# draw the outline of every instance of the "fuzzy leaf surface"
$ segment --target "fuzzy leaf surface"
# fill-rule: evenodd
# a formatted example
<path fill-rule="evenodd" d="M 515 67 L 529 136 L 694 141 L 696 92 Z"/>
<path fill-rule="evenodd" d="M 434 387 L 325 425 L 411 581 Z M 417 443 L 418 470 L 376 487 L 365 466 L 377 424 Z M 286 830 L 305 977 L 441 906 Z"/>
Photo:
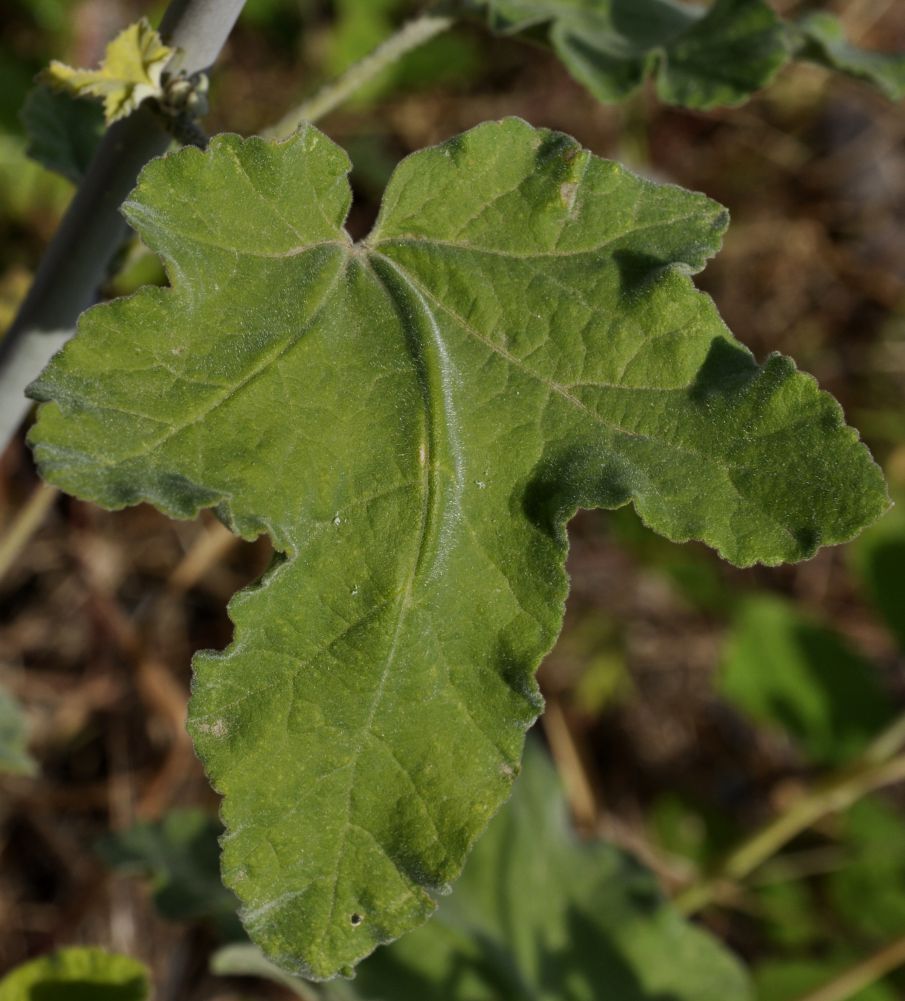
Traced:
<path fill-rule="evenodd" d="M 218 136 L 207 153 L 187 149 L 149 164 L 125 212 L 145 242 L 165 258 L 173 285 L 93 308 L 31 392 L 46 403 L 31 438 L 43 475 L 70 492 L 115 509 L 147 500 L 177 518 L 211 506 L 244 538 L 267 532 L 283 556 L 259 584 L 232 599 L 235 641 L 223 654 L 198 654 L 189 722 L 197 749 L 224 801 L 223 878 L 242 900 L 244 925 L 273 961 L 305 976 L 329 977 L 424 920 L 511 787 L 525 734 L 541 707 L 533 672 L 559 631 L 567 588 L 565 523 L 578 506 L 616 507 L 632 501 L 647 524 L 672 540 L 702 539 L 738 564 L 802 559 L 822 544 L 847 540 L 888 506 L 882 475 L 832 399 L 779 355 L 760 365 L 728 332 L 710 299 L 696 291 L 690 277 L 718 248 L 726 211 L 700 194 L 653 184 L 583 150 L 573 139 L 511 119 L 482 126 L 402 162 L 388 185 L 377 226 L 356 246 L 342 228 L 350 203 L 347 156 L 313 127 L 282 143 Z"/>
<path fill-rule="evenodd" d="M 77 97 L 90 96 L 103 100 L 105 120 L 109 124 L 130 114 L 147 98 L 159 96 L 162 90 L 161 74 L 175 51 L 163 43 L 158 34 L 145 18 L 127 27 L 108 44 L 103 60 L 96 70 L 74 68 L 54 59 L 42 75 L 42 80 L 50 86 Z"/>
<path fill-rule="evenodd" d="M 740 104 L 771 80 L 788 58 L 783 25 L 765 0 L 717 0 L 708 10 L 667 0 L 472 0 L 473 5 L 486 8 L 492 29 L 509 33 L 528 30 L 535 34 L 542 25 L 547 30 L 549 42 L 572 75 L 602 102 L 621 101 L 651 75 L 654 79 L 658 95 L 663 102 L 699 109 Z"/>

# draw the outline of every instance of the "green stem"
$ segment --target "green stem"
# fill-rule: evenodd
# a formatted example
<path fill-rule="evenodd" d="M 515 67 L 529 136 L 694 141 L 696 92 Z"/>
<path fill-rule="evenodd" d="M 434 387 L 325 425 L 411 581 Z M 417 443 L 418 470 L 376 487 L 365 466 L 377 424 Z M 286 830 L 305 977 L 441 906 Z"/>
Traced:
<path fill-rule="evenodd" d="M 867 987 L 875 983 L 894 970 L 905 964 L 905 936 L 881 949 L 865 960 L 848 969 L 820 988 L 799 999 L 799 1001 L 846 1001 Z"/>
<path fill-rule="evenodd" d="M 283 137 L 290 134 L 303 122 L 317 122 L 343 103 L 353 94 L 410 51 L 424 44 L 454 25 L 455 18 L 447 16 L 426 14 L 408 22 L 361 60 L 352 66 L 336 80 L 326 85 L 312 97 L 291 111 L 275 125 L 265 131 L 265 135 L 272 137 Z"/>
<path fill-rule="evenodd" d="M 17 514 L 9 528 L 0 539 L 0 581 L 3 578 L 42 523 L 47 512 L 59 495 L 59 490 L 41 483 L 33 492 L 29 499 Z"/>
<path fill-rule="evenodd" d="M 715 870 L 681 892 L 674 900 L 675 906 L 685 915 L 694 914 L 712 902 L 723 887 L 739 882 L 778 852 L 796 836 L 830 814 L 844 811 L 872 791 L 905 780 L 905 754 L 899 753 L 905 743 L 905 714 L 881 734 L 854 765 L 835 775 L 750 836 L 724 858 Z"/>

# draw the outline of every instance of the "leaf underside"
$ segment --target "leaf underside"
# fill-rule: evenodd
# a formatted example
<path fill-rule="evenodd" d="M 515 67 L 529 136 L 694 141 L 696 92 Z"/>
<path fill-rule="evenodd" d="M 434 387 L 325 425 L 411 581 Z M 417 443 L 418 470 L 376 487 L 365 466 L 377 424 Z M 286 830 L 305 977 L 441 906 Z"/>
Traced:
<path fill-rule="evenodd" d="M 506 34 L 523 33 L 549 43 L 571 74 L 602 102 L 621 101 L 650 77 L 660 99 L 667 103 L 700 110 L 741 104 L 766 85 L 794 55 L 871 82 L 896 101 L 905 95 L 905 56 L 863 51 L 848 43 L 839 20 L 828 14 L 811 15 L 798 24 L 782 21 L 765 0 L 716 0 L 706 9 L 672 0 L 463 0 L 466 6 L 485 13 L 492 29 Z"/>
<path fill-rule="evenodd" d="M 226 652 L 197 654 L 189 725 L 212 782 L 224 796 L 223 878 L 242 900 L 245 928 L 276 963 L 312 978 L 330 977 L 425 919 L 512 784 L 526 731 L 542 707 L 533 673 L 559 631 L 567 591 L 565 523 L 578 506 L 613 508 L 632 501 L 647 524 L 673 540 L 702 539 L 738 565 L 803 559 L 820 545 L 848 539 L 888 506 L 882 476 L 834 401 L 779 355 L 759 366 L 724 326 L 711 300 L 689 278 L 718 248 L 727 212 L 700 194 L 650 183 L 583 150 L 571 138 L 510 119 L 481 126 L 402 162 L 388 186 L 378 224 L 365 242 L 353 245 L 342 227 L 350 204 L 346 155 L 311 126 L 282 143 L 220 135 L 206 153 L 186 149 L 150 163 L 124 212 L 145 242 L 166 260 L 173 289 L 149 289 L 86 312 L 77 335 L 31 389 L 44 404 L 30 439 L 45 478 L 112 509 L 147 500 L 176 518 L 210 507 L 246 539 L 266 531 L 283 557 L 260 583 L 231 600 L 235 639 Z"/>

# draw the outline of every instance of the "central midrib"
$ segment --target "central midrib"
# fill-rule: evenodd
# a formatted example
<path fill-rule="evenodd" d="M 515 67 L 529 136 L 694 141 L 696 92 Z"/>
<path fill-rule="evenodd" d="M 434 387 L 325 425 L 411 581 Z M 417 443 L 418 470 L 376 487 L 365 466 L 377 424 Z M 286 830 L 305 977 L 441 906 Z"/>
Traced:
<path fill-rule="evenodd" d="M 367 828 L 353 820 L 353 801 L 359 761 L 373 732 L 374 721 L 379 713 L 398 652 L 407 614 L 411 608 L 416 583 L 428 569 L 425 564 L 433 548 L 431 542 L 437 538 L 442 514 L 438 512 L 440 493 L 438 483 L 441 473 L 436 454 L 440 422 L 448 429 L 452 424 L 442 405 L 432 395 L 428 370 L 434 369 L 443 383 L 446 375 L 442 362 L 430 363 L 431 347 L 416 323 L 404 331 L 417 375 L 424 416 L 423 436 L 419 445 L 419 459 L 422 470 L 420 511 L 417 543 L 405 586 L 400 592 L 396 619 L 380 676 L 351 758 L 344 813 L 345 821 L 339 838 L 333 876 L 333 890 L 330 911 L 318 941 L 320 946 L 333 924 L 338 900 L 339 875 L 346 851 L 349 833 L 353 827 Z M 395 306 L 403 327 L 408 305 L 364 253 L 361 258 L 369 273 Z M 421 315 L 435 335 L 439 336 L 438 324 L 427 302 L 401 269 L 383 258 L 406 287 L 410 297 L 417 302 Z M 374 841 L 403 878 L 413 887 L 422 885 L 405 870 L 383 843 L 374 836 Z M 439 837 L 435 819 L 428 813 L 426 800 L 421 800 L 435 833 Z M 445 391 L 441 395 L 446 402 L 451 398 Z M 415 788 L 414 778 L 406 773 Z"/>

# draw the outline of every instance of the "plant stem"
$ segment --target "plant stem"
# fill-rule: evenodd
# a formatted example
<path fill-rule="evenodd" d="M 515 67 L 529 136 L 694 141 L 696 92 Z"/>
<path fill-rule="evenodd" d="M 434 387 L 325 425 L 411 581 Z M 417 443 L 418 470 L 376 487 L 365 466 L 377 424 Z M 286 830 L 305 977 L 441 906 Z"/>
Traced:
<path fill-rule="evenodd" d="M 453 26 L 455 18 L 447 16 L 426 14 L 408 22 L 361 60 L 352 66 L 336 80 L 327 84 L 313 96 L 287 114 L 275 125 L 266 130 L 264 134 L 271 137 L 283 137 L 290 134 L 303 122 L 316 122 L 332 111 L 350 97 L 353 93 L 372 80 L 410 51 L 422 45 Z"/>
<path fill-rule="evenodd" d="M 59 490 L 42 483 L 33 492 L 25 504 L 16 515 L 8 529 L 0 539 L 0 581 L 4 577 L 41 524 L 47 512 L 59 495 Z"/>
<path fill-rule="evenodd" d="M 146 108 L 142 108 L 108 129 L 61 223 L 41 261 L 31 287 L 13 323 L 0 342 L 0 451 L 4 448 L 31 406 L 23 392 L 70 335 L 81 312 L 92 304 L 127 231 L 118 209 L 135 185 L 139 171 L 150 159 L 165 152 L 173 140 L 154 114 Z M 216 58 L 240 13 L 245 0 L 172 0 L 160 26 L 163 39 L 178 50 L 171 67 L 192 74 L 206 69 Z"/>
<path fill-rule="evenodd" d="M 827 815 L 845 810 L 872 791 L 905 780 L 905 754 L 899 754 L 905 741 L 905 714 L 895 720 L 870 746 L 856 763 L 828 780 L 750 836 L 725 857 L 716 870 L 685 889 L 674 900 L 675 907 L 685 915 L 694 914 L 713 901 L 723 886 L 740 881 L 773 856 L 792 839 Z"/>
<path fill-rule="evenodd" d="M 905 936 L 881 949 L 865 960 L 848 969 L 820 988 L 799 999 L 799 1001 L 845 1001 L 905 963 Z"/>

